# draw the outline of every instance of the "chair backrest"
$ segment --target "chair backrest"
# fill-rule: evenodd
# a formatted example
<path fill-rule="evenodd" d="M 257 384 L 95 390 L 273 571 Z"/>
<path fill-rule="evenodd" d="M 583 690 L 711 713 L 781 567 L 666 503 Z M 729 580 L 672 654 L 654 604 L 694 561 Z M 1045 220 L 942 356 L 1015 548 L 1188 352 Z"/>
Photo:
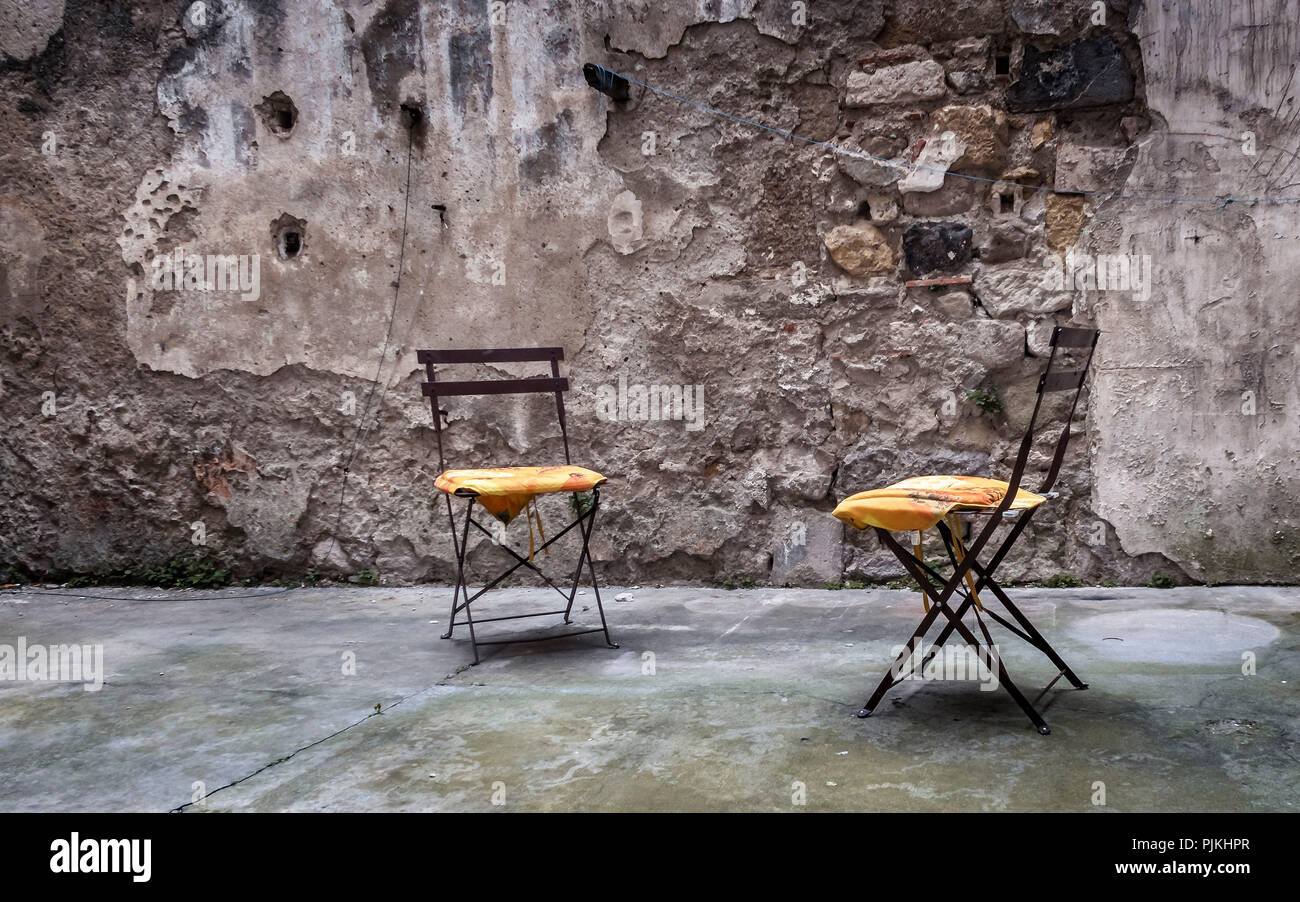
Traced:
<path fill-rule="evenodd" d="M 1045 393 L 1072 390 L 1074 394 L 1062 432 L 1057 442 L 1047 477 L 1037 491 L 1041 494 L 1048 492 L 1056 481 L 1069 440 L 1071 425 L 1100 334 L 1099 330 L 1057 326 L 1051 335 L 1049 359 L 1038 382 L 1035 405 L 1014 466 L 1006 502 L 1010 503 L 1019 487 L 1033 442 L 1035 427 Z M 1058 352 L 1062 349 L 1087 349 L 1087 357 L 1080 369 L 1065 371 L 1056 370 Z"/>
<path fill-rule="evenodd" d="M 563 398 L 563 393 L 569 389 L 568 379 L 559 377 L 559 362 L 565 358 L 561 347 L 536 347 L 532 348 L 465 349 L 429 349 L 417 351 L 417 360 L 426 367 L 427 381 L 422 384 L 422 394 L 430 399 L 438 447 L 440 472 L 446 469 L 442 439 L 442 418 L 446 413 L 439 406 L 439 397 L 456 396 L 549 393 L 554 395 L 559 425 L 563 439 L 566 464 L 571 463 Z M 438 382 L 434 365 L 508 363 L 550 361 L 551 376 L 510 379 L 484 379 Z"/>
<path fill-rule="evenodd" d="M 1047 364 L 1039 380 L 1035 406 L 1014 465 L 1007 492 L 984 526 L 967 544 L 966 555 L 977 558 L 991 537 L 1003 515 L 1009 510 L 1017 494 L 1033 442 L 1035 426 L 1045 393 L 1073 389 L 1075 393 L 1046 478 L 1038 490 L 1039 495 L 1049 492 L 1056 479 L 1067 447 L 1072 422 L 1087 371 L 1090 366 L 1100 332 L 1096 330 L 1057 326 L 1051 338 L 1051 350 Z M 1082 369 L 1066 372 L 1054 371 L 1057 354 L 1061 348 L 1088 348 L 1088 357 Z M 1009 538 L 1004 542 L 988 565 L 990 571 L 996 568 L 1012 544 Z M 1024 512 L 1013 527 L 1012 538 L 1024 528 L 1033 512 L 1033 508 Z"/>

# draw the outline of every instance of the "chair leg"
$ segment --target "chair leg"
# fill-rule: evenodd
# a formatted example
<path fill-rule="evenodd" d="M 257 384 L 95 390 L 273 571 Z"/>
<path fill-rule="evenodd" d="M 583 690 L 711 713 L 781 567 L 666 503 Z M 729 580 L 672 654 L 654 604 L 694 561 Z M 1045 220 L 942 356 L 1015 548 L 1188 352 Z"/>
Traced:
<path fill-rule="evenodd" d="M 978 578 L 975 585 L 979 588 L 987 587 L 1023 629 L 1032 644 L 1045 654 L 1062 675 L 1077 689 L 1088 689 L 1088 684 L 1082 681 L 1065 662 L 1041 633 L 1010 599 L 1000 585 L 993 577 L 994 563 L 984 567 L 977 561 L 972 561 L 972 570 Z M 1000 552 L 993 561 L 1000 561 L 1002 556 Z"/>
<path fill-rule="evenodd" d="M 999 584 L 990 577 L 985 577 L 980 574 L 985 583 L 1006 609 L 1034 641 L 1033 644 L 1043 652 L 1075 689 L 1088 689 L 1088 684 L 1079 678 L 1032 623 L 1006 595 Z"/>
<path fill-rule="evenodd" d="M 925 616 L 892 666 L 886 673 L 875 691 L 856 715 L 861 718 L 869 717 L 889 689 L 897 682 L 895 675 L 906 660 L 914 654 L 917 645 L 946 605 L 948 599 L 956 588 L 957 580 L 952 580 L 941 590 L 935 591 L 929 578 L 917 564 L 915 558 L 902 548 L 889 532 L 877 527 L 876 531 L 882 543 L 892 551 L 917 582 L 923 594 L 929 589 L 934 598 Z"/>
<path fill-rule="evenodd" d="M 578 527 L 583 540 L 583 545 L 574 574 L 568 599 L 563 619 L 566 624 L 572 623 L 570 614 L 577 591 L 580 577 L 588 555 L 588 538 L 590 534 L 590 522 Z M 592 506 L 586 511 L 582 513 L 581 518 L 588 520 L 594 518 L 595 509 L 598 502 L 598 490 L 593 490 L 593 497 Z"/>
<path fill-rule="evenodd" d="M 997 682 L 1014 700 L 1042 735 L 1050 735 L 1050 728 L 1040 714 L 1014 683 L 1000 657 L 992 646 L 988 646 L 986 650 L 989 660 L 986 664 L 995 675 Z M 982 648 L 977 639 L 963 623 L 957 623 L 956 629 L 963 638 L 978 651 Z"/>
<path fill-rule="evenodd" d="M 971 571 L 980 578 L 970 586 L 973 593 L 979 588 L 988 587 L 1026 632 L 1020 638 L 1027 638 L 1029 642 L 1045 654 L 1058 669 L 1058 674 L 1039 695 L 1034 701 L 1038 701 L 1063 674 L 1077 688 L 1086 689 L 1088 685 L 1080 680 L 1023 613 L 1015 606 L 992 576 L 992 567 L 984 567 L 979 562 L 971 559 Z M 951 560 L 956 564 L 960 555 L 959 541 L 941 520 L 938 527 Z M 980 625 L 990 646 L 993 642 L 981 618 Z M 999 619 L 993 612 L 988 615 Z"/>
<path fill-rule="evenodd" d="M 898 683 L 897 677 L 906 661 L 914 655 L 917 646 L 940 613 L 938 606 L 932 605 L 890 668 L 885 674 L 874 692 L 857 714 L 859 718 L 869 717 L 888 690 Z"/>
<path fill-rule="evenodd" d="M 611 638 L 600 595 L 589 543 L 594 527 L 594 518 L 598 503 L 598 494 L 593 492 L 592 508 L 545 542 L 542 547 L 546 548 L 575 527 L 582 539 L 582 547 L 568 595 L 528 559 L 523 557 L 507 546 L 501 547 L 516 560 L 515 565 L 498 575 L 473 594 L 469 590 L 466 563 L 468 552 L 468 533 L 471 525 L 490 536 L 489 532 L 473 518 L 474 497 L 467 498 L 464 525 L 458 530 L 449 501 L 448 507 L 457 558 L 457 577 L 453 597 L 450 623 L 442 638 L 451 638 L 459 612 L 464 611 L 474 655 L 474 664 L 480 663 L 479 646 L 511 644 L 561 638 L 598 632 L 602 632 L 610 649 L 619 647 Z M 495 639 L 477 640 L 472 604 L 521 566 L 527 566 L 543 578 L 554 589 L 567 599 L 564 611 L 549 611 L 487 618 L 479 623 L 535 617 L 562 612 L 565 623 L 571 623 L 570 614 L 579 583 L 584 562 L 589 569 L 596 601 L 601 620 L 601 627 L 537 638 Z"/>
<path fill-rule="evenodd" d="M 594 519 L 599 501 L 599 495 L 598 490 L 593 490 L 593 498 L 589 521 L 582 535 L 583 541 L 582 555 L 587 560 L 593 592 L 598 609 L 607 646 L 611 648 L 619 648 L 618 644 L 614 642 L 610 636 L 601 598 L 594 566 L 594 562 L 589 551 L 589 539 L 594 527 Z"/>
<path fill-rule="evenodd" d="M 471 607 L 471 601 L 468 588 L 464 574 L 464 560 L 467 555 L 468 543 L 468 533 L 473 511 L 474 497 L 470 496 L 467 500 L 465 512 L 465 524 L 460 545 L 461 551 L 458 561 L 458 582 L 465 597 L 464 608 L 469 629 L 474 659 L 473 664 L 477 666 L 480 660 Z"/>
<path fill-rule="evenodd" d="M 998 683 L 1017 703 L 1041 734 L 1050 734 L 1050 729 L 1042 717 L 1014 683 L 996 651 L 991 645 L 986 648 L 962 621 L 961 616 L 948 605 L 948 600 L 975 563 L 974 555 L 968 553 L 954 568 L 954 572 L 937 595 L 930 611 L 923 620 L 907 646 L 913 650 L 916 643 L 933 622 L 933 617 L 942 614 L 949 622 L 941 636 L 945 641 L 950 631 L 955 630 L 967 644 L 987 658 L 985 665 L 995 676 Z M 930 584 L 929 577 L 910 554 L 898 543 L 888 531 L 877 529 L 883 544 L 890 548 L 902 564 L 923 588 Z M 859 717 L 868 716 L 888 688 L 892 674 L 888 674 Z M 964 615 L 967 605 L 960 607 L 960 614 Z"/>
<path fill-rule="evenodd" d="M 463 544 L 458 540 L 453 508 L 450 494 L 446 498 L 450 529 L 457 561 L 457 579 L 454 589 L 448 626 L 446 630 L 439 638 L 450 639 L 453 634 L 463 580 L 463 573 L 464 557 Z"/>

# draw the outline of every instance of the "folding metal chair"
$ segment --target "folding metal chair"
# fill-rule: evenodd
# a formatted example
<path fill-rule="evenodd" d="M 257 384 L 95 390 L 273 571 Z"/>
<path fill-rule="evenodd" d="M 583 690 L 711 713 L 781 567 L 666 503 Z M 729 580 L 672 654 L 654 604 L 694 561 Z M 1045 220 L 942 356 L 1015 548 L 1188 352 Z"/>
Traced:
<path fill-rule="evenodd" d="M 1008 482 L 974 477 L 945 476 L 912 478 L 882 489 L 859 493 L 841 502 L 833 515 L 858 529 L 873 527 L 882 544 L 891 550 L 921 588 L 926 612 L 909 641 L 857 716 L 869 717 L 889 689 L 924 670 L 955 631 L 1043 734 L 1051 732 L 1035 705 L 1063 675 L 1077 690 L 1087 688 L 995 580 L 993 575 L 1042 502 L 1058 496 L 1053 490 L 1068 443 L 1071 424 L 1100 333 L 1096 330 L 1058 327 L 1053 332 L 1048 363 L 1038 383 L 1035 406 Z M 1031 704 L 1012 680 L 994 646 L 984 615 L 1044 653 L 1059 671 Z M 1030 452 L 1044 393 L 1074 390 L 1072 404 L 1043 484 L 1035 494 L 1019 488 Z M 895 538 L 892 531 L 922 531 L 936 526 L 954 571 L 947 578 L 925 562 L 919 542 L 915 554 Z M 1081 369 L 1067 372 L 1053 371 L 1060 349 L 1087 349 L 1087 358 Z M 957 518 L 967 516 L 988 518 L 967 546 L 961 542 Z M 988 563 L 980 563 L 980 555 L 998 527 L 1006 520 L 1015 520 Z M 986 588 L 999 601 L 1015 624 L 984 605 L 978 594 Z M 916 652 L 928 631 L 942 617 L 943 626 L 929 651 Z M 982 644 L 963 619 L 972 611 L 986 643 Z M 956 593 L 963 599 L 955 608 L 948 602 Z"/>
<path fill-rule="evenodd" d="M 450 639 L 462 610 L 474 652 L 474 664 L 479 663 L 479 646 L 550 640 L 601 632 L 609 648 L 619 648 L 610 638 L 589 546 L 599 502 L 599 487 L 607 481 L 603 474 L 571 464 L 563 395 L 569 388 L 568 379 L 559 377 L 559 362 L 565 358 L 561 347 L 532 348 L 419 350 L 416 359 L 425 366 L 428 381 L 422 384 L 423 394 L 430 399 L 438 448 L 440 474 L 435 484 L 445 495 L 457 563 L 457 581 L 453 595 L 450 624 L 441 638 Z M 454 396 L 478 396 L 531 393 L 553 394 L 564 448 L 565 466 L 447 470 L 443 445 L 443 420 L 448 413 L 440 407 L 439 398 Z M 532 522 L 530 518 L 530 554 L 526 558 L 502 542 L 498 545 L 516 562 L 471 596 L 467 580 L 466 563 L 471 525 L 495 541 L 494 533 L 473 517 L 476 503 L 505 524 L 520 513 L 532 518 L 537 494 L 572 493 L 575 519 L 534 550 L 544 551 L 576 527 L 583 545 L 567 593 L 533 563 Z M 471 604 L 522 567 L 532 570 L 567 601 L 564 609 L 473 619 Z M 589 572 L 592 590 L 601 621 L 601 627 L 530 638 L 478 639 L 476 624 L 562 614 L 565 625 L 573 622 L 570 616 L 585 564 Z M 507 363 L 549 361 L 551 377 L 437 381 L 434 365 Z M 464 520 L 458 533 L 453 497 L 465 499 Z M 590 504 L 584 504 L 579 492 L 590 492 Z"/>

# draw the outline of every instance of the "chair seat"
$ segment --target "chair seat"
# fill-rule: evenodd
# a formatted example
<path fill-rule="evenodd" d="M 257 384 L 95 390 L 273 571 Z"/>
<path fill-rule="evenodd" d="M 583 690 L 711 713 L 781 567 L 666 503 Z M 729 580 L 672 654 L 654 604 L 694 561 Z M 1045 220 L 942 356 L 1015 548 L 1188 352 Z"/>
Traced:
<path fill-rule="evenodd" d="M 972 476 L 932 475 L 909 478 L 887 487 L 861 492 L 843 500 L 832 513 L 835 517 L 858 529 L 877 527 L 892 531 L 917 531 L 931 528 L 952 511 L 994 509 L 1000 505 L 1010 485 L 1004 481 Z M 1044 496 L 1019 489 L 1010 509 L 1022 510 L 1034 507 L 1046 500 Z"/>
<path fill-rule="evenodd" d="M 583 467 L 563 465 L 536 467 L 505 467 L 474 469 L 447 470 L 438 476 L 435 486 L 444 493 L 477 498 L 481 506 L 506 524 L 522 511 L 532 497 L 542 494 L 588 491 L 605 483 L 607 479 L 602 474 Z"/>

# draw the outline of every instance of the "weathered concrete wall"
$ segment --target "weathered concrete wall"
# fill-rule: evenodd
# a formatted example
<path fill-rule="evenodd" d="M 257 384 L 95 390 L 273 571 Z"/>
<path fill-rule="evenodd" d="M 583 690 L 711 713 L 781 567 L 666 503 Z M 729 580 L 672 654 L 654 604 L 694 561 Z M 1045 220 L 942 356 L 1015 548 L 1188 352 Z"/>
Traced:
<path fill-rule="evenodd" d="M 1092 302 L 1098 326 L 1123 339 L 1104 345 L 1094 393 L 1096 513 L 1112 525 L 1125 553 L 1164 553 L 1196 579 L 1256 580 L 1266 574 L 1294 582 L 1300 573 L 1300 367 L 1296 352 L 1300 313 L 1292 276 L 1300 259 L 1300 203 L 1198 204 L 1148 217 L 1134 206 L 1119 201 L 1098 213 L 1091 243 L 1152 255 L 1156 273 L 1149 298 Z M 1280 1 L 1266 4 L 1146 4 L 1133 26 L 1141 35 L 1153 129 L 1138 142 L 1138 158 L 1125 190 L 1179 196 L 1300 197 L 1297 61 L 1300 57 L 1300 3 Z"/>
<path fill-rule="evenodd" d="M 373 570 L 394 581 L 447 577 L 451 548 L 433 486 L 437 460 L 416 348 L 555 343 L 567 348 L 574 458 L 611 476 L 596 553 L 611 576 L 644 581 L 731 578 L 815 583 L 899 575 L 871 537 L 846 533 L 828 512 L 843 495 L 921 471 L 1003 473 L 1017 443 L 1052 323 L 1095 322 L 1106 331 L 1056 507 L 1010 567 L 1014 576 L 1068 572 L 1144 581 L 1155 568 L 1205 579 L 1294 579 L 1296 499 L 1294 305 L 1280 276 L 1295 255 L 1296 205 L 1218 207 L 1089 200 L 1030 187 L 1002 192 L 977 179 L 1162 194 L 1285 193 L 1294 139 L 1294 32 L 1284 2 L 1231 22 L 1193 23 L 1195 3 L 1167 11 L 1075 2 L 842 3 L 346 2 L 209 2 L 36 4 L 3 28 L 0 232 L 4 506 L 0 511 L 0 560 L 29 572 L 108 571 L 193 551 L 192 540 L 245 575 Z M 462 465 L 558 461 L 558 438 L 546 399 L 452 400 L 449 458 Z M 603 102 L 579 73 L 588 59 L 703 103 L 821 141 L 972 177 L 900 170 L 721 119 L 634 86 L 628 103 Z M 1155 275 L 1142 290 L 1104 292 L 1050 283 L 1066 250 L 1150 255 Z M 246 285 L 203 291 L 156 275 L 176 254 L 244 258 Z M 677 386 L 703 401 L 694 420 L 630 420 L 616 398 L 649 386 Z M 1261 152 L 1248 158 L 1181 133 L 1258 131 Z M 1207 385 L 1219 400 L 1254 390 L 1257 416 L 1213 419 Z M 1222 52 L 1225 76 L 1187 69 L 1188 41 Z M 994 388 L 1006 412 L 982 415 L 965 393 Z M 971 285 L 907 289 L 905 279 L 970 275 Z M 506 535 L 526 548 L 524 523 Z"/>

